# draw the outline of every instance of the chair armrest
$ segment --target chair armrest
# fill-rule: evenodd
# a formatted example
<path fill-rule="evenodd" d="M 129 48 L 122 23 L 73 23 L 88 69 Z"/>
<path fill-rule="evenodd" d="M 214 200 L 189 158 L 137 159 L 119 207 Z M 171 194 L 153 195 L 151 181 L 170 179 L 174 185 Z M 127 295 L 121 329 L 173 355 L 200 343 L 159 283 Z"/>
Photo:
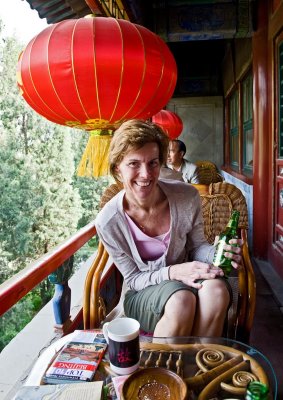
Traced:
<path fill-rule="evenodd" d="M 250 258 L 247 237 L 247 232 L 248 231 L 244 230 L 242 237 L 244 239 L 243 252 L 243 258 L 247 273 L 247 286 L 248 290 L 247 303 L 247 308 L 245 324 L 245 331 L 249 338 L 249 336 L 253 323 L 255 311 L 256 299 L 256 282 L 255 275 L 252 263 Z"/>
<path fill-rule="evenodd" d="M 246 229 L 241 229 L 241 237 L 244 241 L 243 248 L 243 268 L 238 272 L 239 298 L 240 303 L 238 310 L 238 325 L 237 330 L 236 339 L 240 340 L 244 342 L 248 342 L 249 340 L 250 333 L 253 322 L 255 309 L 256 295 L 256 287 L 255 276 L 249 253 L 247 237 L 247 233 Z"/>
<path fill-rule="evenodd" d="M 109 256 L 102 243 L 100 241 L 99 244 L 96 256 L 90 268 L 86 277 L 84 289 L 83 300 L 83 309 L 84 329 L 89 329 L 91 323 L 97 323 L 98 319 L 99 299 L 99 288 L 101 275 L 109 257 Z"/>

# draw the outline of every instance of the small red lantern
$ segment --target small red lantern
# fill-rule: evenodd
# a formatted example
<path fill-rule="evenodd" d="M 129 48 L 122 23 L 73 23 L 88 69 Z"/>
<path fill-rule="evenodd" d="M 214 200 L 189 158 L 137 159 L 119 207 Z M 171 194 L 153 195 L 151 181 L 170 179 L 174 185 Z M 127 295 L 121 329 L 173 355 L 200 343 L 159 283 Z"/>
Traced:
<path fill-rule="evenodd" d="M 178 115 L 171 111 L 167 110 L 162 110 L 156 114 L 152 117 L 152 122 L 153 122 L 162 127 L 169 137 L 172 140 L 176 139 L 181 133 L 183 129 L 183 123 L 181 119 Z"/>
<path fill-rule="evenodd" d="M 98 130 L 113 130 L 126 120 L 134 118 L 141 119 L 148 119 L 162 108 L 172 96 L 176 84 L 177 70 L 174 58 L 165 42 L 158 36 L 142 26 L 134 24 L 129 21 L 102 17 L 62 21 L 46 28 L 29 43 L 19 58 L 18 69 L 18 84 L 24 98 L 33 109 L 52 122 L 89 131 Z M 91 140 L 97 141 L 99 136 L 91 134 Z"/>

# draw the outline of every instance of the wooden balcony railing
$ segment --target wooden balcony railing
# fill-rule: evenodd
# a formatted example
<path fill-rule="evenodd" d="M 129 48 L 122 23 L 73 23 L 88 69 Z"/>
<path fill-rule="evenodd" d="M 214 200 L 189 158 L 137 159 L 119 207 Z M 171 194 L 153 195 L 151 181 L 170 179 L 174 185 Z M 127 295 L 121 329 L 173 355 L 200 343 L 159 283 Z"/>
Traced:
<path fill-rule="evenodd" d="M 33 262 L 11 278 L 0 285 L 0 316 L 2 315 L 12 307 L 23 297 L 48 276 L 52 273 L 79 250 L 87 242 L 96 235 L 96 230 L 94 222 L 91 222 L 83 228 L 78 231 L 68 239 L 47 253 L 37 260 Z M 82 320 L 82 309 L 76 311 L 76 315 L 70 315 L 67 322 L 66 326 L 62 328 L 62 334 L 64 334 L 75 329 Z"/>

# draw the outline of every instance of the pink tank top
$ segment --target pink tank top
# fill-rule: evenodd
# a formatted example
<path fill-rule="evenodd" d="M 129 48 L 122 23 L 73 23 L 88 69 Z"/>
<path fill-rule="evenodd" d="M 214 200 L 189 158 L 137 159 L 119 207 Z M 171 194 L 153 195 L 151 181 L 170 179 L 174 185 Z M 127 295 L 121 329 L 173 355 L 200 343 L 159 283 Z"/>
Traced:
<path fill-rule="evenodd" d="M 168 247 L 170 239 L 170 228 L 167 233 L 160 235 L 156 237 L 151 237 L 147 235 L 141 230 L 139 228 L 129 216 L 125 213 L 126 218 L 128 222 L 134 241 L 137 247 L 139 253 L 141 257 L 144 261 L 151 261 L 156 260 L 162 256 L 166 251 Z"/>

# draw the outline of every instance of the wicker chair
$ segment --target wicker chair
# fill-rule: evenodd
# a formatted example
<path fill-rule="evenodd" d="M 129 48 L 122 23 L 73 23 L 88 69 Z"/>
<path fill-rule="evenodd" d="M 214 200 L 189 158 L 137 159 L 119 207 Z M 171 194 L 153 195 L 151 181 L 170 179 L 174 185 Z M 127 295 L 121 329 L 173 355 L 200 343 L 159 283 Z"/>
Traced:
<path fill-rule="evenodd" d="M 244 241 L 243 256 L 244 265 L 242 269 L 233 273 L 229 278 L 233 293 L 233 302 L 228 312 L 224 336 L 248 342 L 254 316 L 255 306 L 255 278 L 249 254 L 247 238 L 248 218 L 246 202 L 242 192 L 235 186 L 226 182 L 220 182 L 207 185 L 194 185 L 199 191 L 201 197 L 204 222 L 205 235 L 209 243 L 213 243 L 215 238 L 225 227 L 234 208 L 240 210 L 239 234 Z M 98 328 L 103 321 L 112 319 L 121 315 L 123 300 L 120 296 L 123 280 L 121 275 L 113 263 L 109 259 L 108 253 L 100 242 L 96 257 L 87 275 L 85 284 L 83 313 L 84 317 L 84 329 Z M 121 185 L 113 184 L 106 189 L 101 199 L 101 207 L 121 190 Z"/>
<path fill-rule="evenodd" d="M 221 233 L 225 227 L 231 214 L 232 209 L 236 209 L 240 211 L 239 229 L 239 236 L 244 240 L 243 251 L 243 268 L 238 271 L 233 271 L 229 278 L 229 282 L 232 288 L 233 294 L 233 302 L 228 312 L 226 336 L 229 337 L 239 339 L 247 342 L 248 340 L 254 317 L 256 296 L 255 277 L 249 253 L 247 236 L 248 224 L 248 215 L 246 201 L 241 191 L 235 185 L 225 182 L 218 182 L 207 185 L 194 185 L 199 191 L 201 197 L 204 222 L 204 231 L 206 238 L 209 243 L 214 243 L 215 237 Z"/>
<path fill-rule="evenodd" d="M 222 182 L 224 179 L 222 175 L 220 173 L 216 165 L 210 161 L 206 160 L 201 160 L 196 162 L 197 168 L 196 172 L 198 184 L 203 184 L 207 185 L 211 183 Z"/>

